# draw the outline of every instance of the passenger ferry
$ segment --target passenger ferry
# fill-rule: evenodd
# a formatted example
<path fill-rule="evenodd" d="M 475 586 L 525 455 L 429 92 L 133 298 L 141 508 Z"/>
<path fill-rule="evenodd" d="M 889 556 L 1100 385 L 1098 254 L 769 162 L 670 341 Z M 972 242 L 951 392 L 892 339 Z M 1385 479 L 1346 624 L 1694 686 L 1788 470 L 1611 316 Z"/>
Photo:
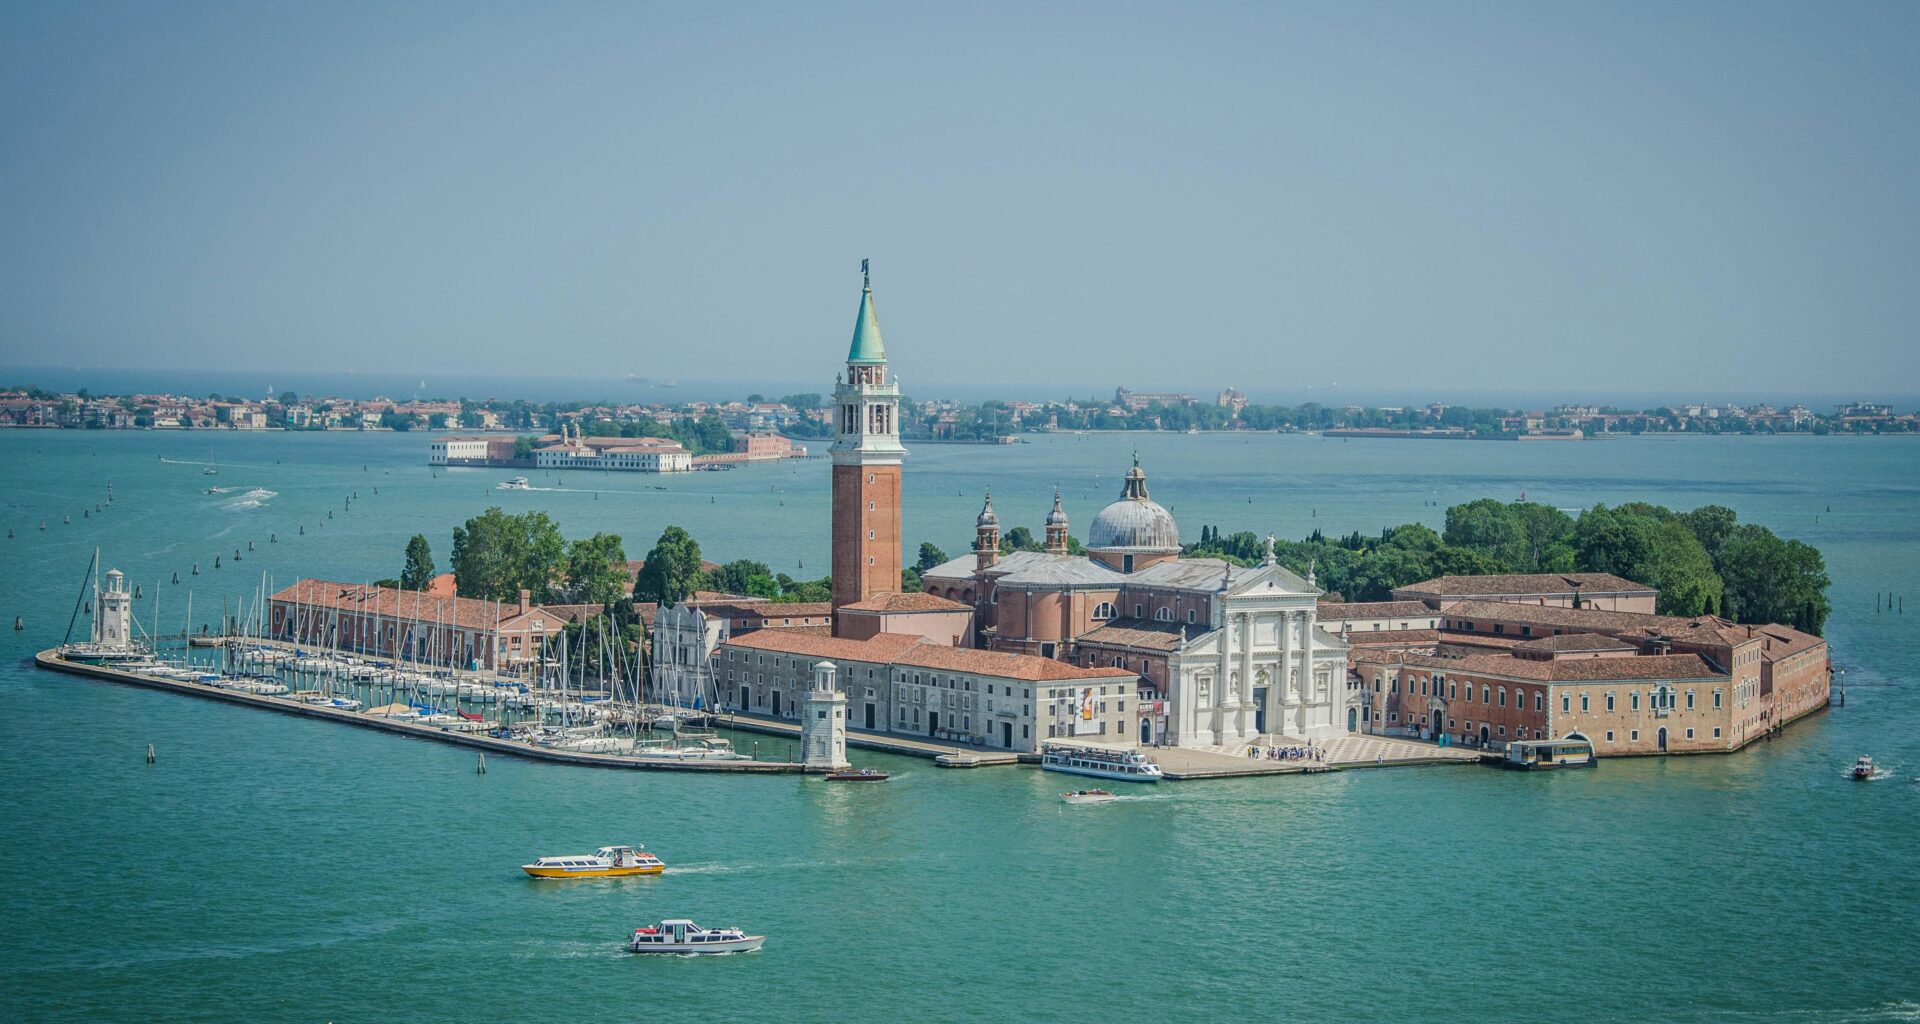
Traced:
<path fill-rule="evenodd" d="M 1514 741 L 1508 743 L 1502 767 L 1524 770 L 1589 767 L 1594 763 L 1592 743 L 1581 739 L 1562 739 L 1543 741 Z"/>
<path fill-rule="evenodd" d="M 669 919 L 655 925 L 635 929 L 628 944 L 631 953 L 712 954 L 759 951 L 766 937 L 749 935 L 736 927 L 706 929 L 687 919 Z"/>
<path fill-rule="evenodd" d="M 1873 779 L 1875 772 L 1874 764 L 1871 757 L 1863 755 L 1858 758 L 1851 771 L 1851 777 L 1857 781 L 1869 781 Z"/>
<path fill-rule="evenodd" d="M 1050 746 L 1043 751 L 1042 769 L 1122 781 L 1152 783 L 1160 781 L 1163 776 L 1162 769 L 1138 751 L 1111 750 L 1062 746 Z"/>
<path fill-rule="evenodd" d="M 612 877 L 661 874 L 665 869 L 664 862 L 640 846 L 609 846 L 600 848 L 593 855 L 576 855 L 541 857 L 534 864 L 521 865 L 528 875 L 538 878 L 563 878 Z"/>

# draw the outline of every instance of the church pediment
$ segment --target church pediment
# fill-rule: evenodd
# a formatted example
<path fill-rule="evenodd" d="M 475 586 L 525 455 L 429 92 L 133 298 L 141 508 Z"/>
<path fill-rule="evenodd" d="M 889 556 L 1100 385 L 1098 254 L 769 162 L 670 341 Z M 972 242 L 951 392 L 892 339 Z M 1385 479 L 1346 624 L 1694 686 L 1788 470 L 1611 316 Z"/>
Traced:
<path fill-rule="evenodd" d="M 1282 596 L 1317 596 L 1323 591 L 1278 563 L 1253 567 L 1237 574 L 1225 591 L 1224 596 L 1230 598 L 1267 595 Z"/>

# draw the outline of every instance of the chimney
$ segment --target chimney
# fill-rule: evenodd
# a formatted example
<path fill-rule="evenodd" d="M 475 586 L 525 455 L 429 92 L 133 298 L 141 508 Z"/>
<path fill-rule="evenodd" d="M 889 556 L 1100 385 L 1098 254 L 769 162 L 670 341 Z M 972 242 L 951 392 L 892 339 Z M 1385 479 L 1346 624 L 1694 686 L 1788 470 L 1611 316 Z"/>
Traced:
<path fill-rule="evenodd" d="M 518 594 L 518 613 L 523 614 L 528 612 L 530 608 L 530 589 L 521 588 Z"/>

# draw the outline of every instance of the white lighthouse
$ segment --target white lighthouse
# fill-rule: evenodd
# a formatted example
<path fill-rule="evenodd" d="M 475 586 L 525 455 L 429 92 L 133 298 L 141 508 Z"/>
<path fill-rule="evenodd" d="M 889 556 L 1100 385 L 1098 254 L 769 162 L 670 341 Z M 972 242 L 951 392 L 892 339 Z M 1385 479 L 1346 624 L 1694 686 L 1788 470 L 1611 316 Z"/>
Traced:
<path fill-rule="evenodd" d="M 846 758 L 846 698 L 836 685 L 837 668 L 831 661 L 823 660 L 814 665 L 811 687 L 803 703 L 802 714 L 802 758 L 806 767 L 831 770 L 847 767 L 849 763 Z"/>
<path fill-rule="evenodd" d="M 131 645 L 131 595 L 124 589 L 123 574 L 115 568 L 105 574 L 106 589 L 97 592 L 93 636 L 94 644 L 102 648 L 123 648 Z"/>

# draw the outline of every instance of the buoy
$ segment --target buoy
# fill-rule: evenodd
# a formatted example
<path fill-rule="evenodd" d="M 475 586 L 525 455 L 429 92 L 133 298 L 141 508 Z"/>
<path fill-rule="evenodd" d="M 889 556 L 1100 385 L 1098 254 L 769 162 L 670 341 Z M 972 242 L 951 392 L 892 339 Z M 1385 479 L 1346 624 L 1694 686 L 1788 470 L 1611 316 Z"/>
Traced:
<path fill-rule="evenodd" d="M 304 536 L 304 524 L 301 524 L 299 528 L 299 534 Z"/>
<path fill-rule="evenodd" d="M 191 574 L 197 576 L 198 574 L 198 566 L 195 562 L 192 567 Z"/>
<path fill-rule="evenodd" d="M 136 584 L 136 588 L 134 596 L 135 599 L 140 599 L 142 596 L 142 585 Z"/>
<path fill-rule="evenodd" d="M 10 527 L 8 530 L 8 539 L 14 539 L 14 532 Z"/>
<path fill-rule="evenodd" d="M 277 543 L 277 534 L 273 533 L 270 533 L 270 543 Z"/>
<path fill-rule="evenodd" d="M 484 753 L 478 754 L 478 762 L 476 770 L 477 774 L 485 774 L 487 770 L 486 759 Z"/>
<path fill-rule="evenodd" d="M 251 551 L 254 550 L 254 544 L 250 539 L 247 544 L 247 550 Z"/>
<path fill-rule="evenodd" d="M 179 583 L 179 579 L 177 571 L 172 573 L 172 577 L 171 581 L 174 585 Z"/>
<path fill-rule="evenodd" d="M 83 518 L 90 518 L 90 511 L 83 509 Z"/>
<path fill-rule="evenodd" d="M 218 569 L 221 567 L 221 561 L 220 556 L 216 556 L 213 568 Z"/>
<path fill-rule="evenodd" d="M 146 763 L 151 765 L 156 763 L 156 752 L 153 743 L 148 743 L 146 750 Z"/>

